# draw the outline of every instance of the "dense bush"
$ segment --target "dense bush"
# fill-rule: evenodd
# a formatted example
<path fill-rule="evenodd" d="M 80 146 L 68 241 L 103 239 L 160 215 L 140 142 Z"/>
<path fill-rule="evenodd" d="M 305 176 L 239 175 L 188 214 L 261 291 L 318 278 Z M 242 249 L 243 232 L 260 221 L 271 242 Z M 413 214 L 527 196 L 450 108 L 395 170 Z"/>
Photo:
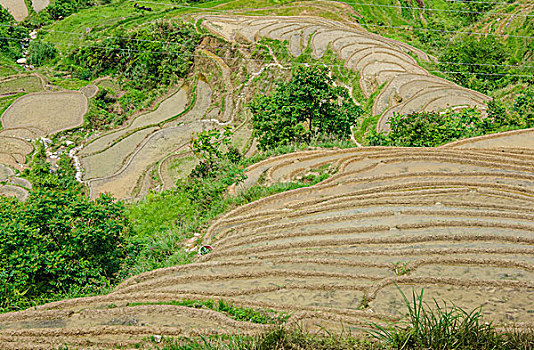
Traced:
<path fill-rule="evenodd" d="M 0 26 L 0 53 L 14 59 L 22 57 L 22 51 L 20 43 L 12 38 L 20 38 L 21 40 L 28 37 L 29 33 L 28 29 L 21 25 L 15 25 L 15 21 L 9 12 L 0 5 L 0 24 L 4 24 Z"/>
<path fill-rule="evenodd" d="M 457 16 L 462 17 L 466 21 L 465 25 L 475 22 L 481 18 L 487 12 L 494 8 L 497 2 L 488 2 L 477 0 L 468 0 L 464 1 L 460 1 L 456 2 L 463 8 L 460 9 L 465 12 L 458 12 Z"/>
<path fill-rule="evenodd" d="M 280 84 L 270 96 L 258 96 L 249 106 L 253 115 L 253 128 L 261 149 L 273 148 L 294 142 L 305 142 L 309 143 L 313 140 L 342 140 L 349 139 L 351 134 L 351 127 L 362 112 L 361 108 L 354 103 L 350 97 L 347 89 L 334 85 L 333 79 L 328 75 L 328 69 L 321 67 L 304 67 L 300 66 L 293 73 L 292 79 L 288 82 Z"/>
<path fill-rule="evenodd" d="M 441 70 L 449 73 L 447 74 L 452 80 L 461 85 L 472 89 L 484 92 L 490 91 L 503 86 L 509 81 L 510 77 L 506 77 L 509 67 L 499 66 L 507 63 L 507 55 L 505 45 L 493 36 L 478 38 L 471 36 L 462 36 L 456 38 L 447 46 L 444 49 L 439 57 Z"/>
<path fill-rule="evenodd" d="M 50 3 L 45 9 L 33 16 L 32 21 L 35 25 L 42 25 L 46 23 L 66 17 L 82 9 L 98 5 L 103 2 L 96 0 L 55 0 Z"/>
<path fill-rule="evenodd" d="M 434 147 L 458 139 L 482 135 L 494 132 L 534 127 L 534 85 L 524 89 L 517 97 L 512 104 L 505 104 L 499 101 L 490 101 L 488 105 L 487 116 L 482 118 L 481 113 L 474 109 L 466 109 L 458 111 L 448 111 L 444 113 L 428 112 L 418 112 L 405 115 L 395 115 L 389 122 L 391 128 L 389 132 L 383 132 L 379 133 L 374 130 L 367 136 L 367 142 L 372 145 L 415 147 Z"/>
<path fill-rule="evenodd" d="M 85 122 L 85 127 L 89 129 L 108 129 L 122 124 L 126 118 L 125 113 L 120 113 L 115 109 L 117 100 L 114 93 L 110 90 L 104 87 L 99 87 L 99 90 L 95 97 L 91 99 L 88 113 L 84 116 Z"/>
<path fill-rule="evenodd" d="M 77 48 L 71 55 L 75 63 L 81 67 L 83 71 L 90 71 L 95 75 L 111 74 L 119 77 L 129 82 L 131 86 L 142 90 L 169 83 L 178 77 L 183 77 L 188 73 L 193 63 L 193 53 L 200 40 L 200 36 L 191 24 L 159 21 L 149 23 L 131 32 L 117 31 L 113 36 L 100 40 L 96 39 L 87 41 L 84 47 Z"/>
<path fill-rule="evenodd" d="M 55 58 L 58 52 L 54 45 L 50 43 L 39 41 L 32 41 L 29 46 L 29 61 L 32 65 L 39 66 Z"/>
<path fill-rule="evenodd" d="M 481 119 L 480 114 L 476 109 L 468 109 L 457 112 L 450 111 L 443 114 L 435 112 L 417 112 L 406 115 L 395 115 L 389 122 L 391 130 L 387 133 L 378 133 L 374 131 L 366 138 L 370 145 L 398 146 L 411 147 L 431 147 L 443 144 L 455 139 L 480 135 L 484 123 Z"/>
<path fill-rule="evenodd" d="M 122 204 L 113 202 L 111 197 L 103 196 L 92 202 L 83 193 L 73 177 L 73 169 L 68 167 L 69 159 L 63 158 L 58 173 L 51 172 L 48 164 L 40 158 L 41 150 L 31 170 L 25 174 L 33 180 L 34 188 L 25 202 L 0 196 L 0 287 L 0 310 L 10 310 L 31 305 L 34 301 L 45 300 L 56 294 L 74 293 L 82 291 L 86 292 L 106 285 L 118 274 L 124 254 L 124 232 L 127 225 Z"/>

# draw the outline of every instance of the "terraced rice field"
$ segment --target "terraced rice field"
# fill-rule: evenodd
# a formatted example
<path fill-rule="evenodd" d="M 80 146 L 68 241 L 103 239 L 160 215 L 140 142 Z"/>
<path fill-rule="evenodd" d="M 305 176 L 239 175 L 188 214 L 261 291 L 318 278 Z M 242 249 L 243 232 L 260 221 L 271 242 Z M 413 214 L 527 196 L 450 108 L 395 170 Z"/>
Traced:
<path fill-rule="evenodd" d="M 141 186 L 147 171 L 159 162 L 176 152 L 187 148 L 191 136 L 207 127 L 217 127 L 217 122 L 203 119 L 211 103 L 211 89 L 207 83 L 199 81 L 196 90 L 196 97 L 194 105 L 186 112 L 187 102 L 187 90 L 182 89 L 163 102 L 154 112 L 148 113 L 137 118 L 126 128 L 105 135 L 88 144 L 81 153 L 82 157 L 82 164 L 85 170 L 84 178 L 90 187 L 91 197 L 95 197 L 102 193 L 110 193 L 120 199 L 130 199 L 136 196 L 136 190 Z M 181 113 L 185 112 L 177 119 L 159 126 L 163 122 Z"/>
<path fill-rule="evenodd" d="M 161 180 L 163 190 L 169 189 L 175 186 L 176 182 L 180 179 L 186 178 L 198 163 L 197 158 L 189 150 L 181 153 L 168 156 L 168 157 L 161 161 L 158 167 L 158 174 Z"/>
<path fill-rule="evenodd" d="M 1 0 L 0 3 L 1 6 L 8 10 L 8 11 L 13 17 L 16 21 L 21 21 L 28 16 L 28 10 L 27 8 L 24 0 Z"/>
<path fill-rule="evenodd" d="M 23 92 L 28 93 L 42 91 L 43 89 L 43 82 L 38 75 L 25 75 L 23 76 L 8 77 L 0 80 L 0 97 L 3 97 Z"/>
<path fill-rule="evenodd" d="M 519 130 L 487 135 L 469 139 L 461 140 L 442 146 L 448 148 L 470 148 L 495 149 L 515 149 L 520 148 L 532 150 L 534 147 L 533 129 L 527 129 L 523 130 Z"/>
<path fill-rule="evenodd" d="M 32 186 L 27 180 L 20 178 L 16 176 L 14 171 L 8 166 L 0 163 L 0 195 L 5 196 L 9 196 L 16 197 L 20 200 L 25 200 L 29 195 L 28 191 Z"/>
<path fill-rule="evenodd" d="M 61 92 L 41 92 L 26 95 L 18 99 L 3 112 L 1 119 L 1 123 L 4 128 L 38 128 L 44 133 L 38 136 L 43 136 L 55 133 L 82 125 L 84 116 L 88 108 L 87 98 L 82 93 L 73 91 L 63 91 Z"/>
<path fill-rule="evenodd" d="M 13 137 L 5 136 L 0 136 L 0 154 L 6 154 L 11 156 L 17 163 L 21 164 L 25 163 L 25 157 L 33 151 L 33 146 L 29 143 L 21 139 Z M 6 163 L 2 163 L 5 164 L 10 164 Z"/>
<path fill-rule="evenodd" d="M 50 0 L 32 0 L 32 6 L 35 11 L 35 12 L 39 12 L 44 9 L 50 4 Z"/>
<path fill-rule="evenodd" d="M 109 132 L 88 143 L 80 153 L 81 157 L 89 158 L 91 155 L 101 153 L 105 150 L 121 141 L 133 136 L 135 138 L 140 136 L 134 136 L 137 132 L 146 133 L 146 128 L 151 126 L 156 127 L 158 123 L 164 122 L 168 119 L 173 117 L 184 111 L 188 103 L 187 88 L 184 87 L 164 101 L 154 110 L 150 112 L 142 114 L 135 118 L 130 124 L 123 128 Z M 87 171 L 85 178 L 90 179 L 94 177 Z M 131 151 L 135 150 L 135 145 L 134 147 Z"/>
<path fill-rule="evenodd" d="M 343 60 L 348 68 L 360 73 L 360 88 L 367 99 L 383 85 L 373 105 L 373 114 L 381 116 L 377 127 L 379 131 L 389 130 L 388 120 L 396 113 L 405 114 L 416 111 L 440 111 L 451 107 L 470 106 L 484 110 L 489 97 L 432 75 L 418 65 L 415 57 L 420 60 L 430 60 L 425 53 L 404 43 L 370 33 L 358 26 L 311 17 L 259 17 L 208 15 L 198 17 L 203 20 L 201 26 L 231 42 L 242 40 L 254 42 L 263 37 L 287 42 L 290 53 L 294 56 L 299 56 L 309 45 L 313 57 L 321 58 L 329 48 Z"/>
<path fill-rule="evenodd" d="M 511 131 L 488 138 L 484 148 L 477 148 L 479 140 L 464 141 L 461 145 L 430 149 L 381 147 L 307 151 L 271 158 L 249 169 L 250 186 L 262 175 L 267 183 L 296 179 L 319 167 L 327 165 L 337 168 L 337 173 L 319 184 L 271 196 L 233 210 L 212 224 L 202 240 L 214 248 L 212 253 L 198 258 L 193 264 L 156 270 L 128 279 L 108 295 L 55 302 L 26 311 L 0 315 L 0 341 L 8 347 L 45 348 L 51 344 L 90 347 L 128 346 L 150 335 L 184 335 L 235 332 L 246 334 L 260 330 L 263 326 L 234 320 L 215 311 L 170 305 L 172 300 L 193 299 L 223 299 L 236 305 L 291 313 L 288 323 L 296 322 L 315 330 L 318 325 L 336 331 L 342 326 L 355 332 L 370 321 L 379 322 L 394 319 L 404 311 L 397 285 L 406 293 L 424 288 L 427 299 L 447 300 L 467 309 L 481 306 L 485 320 L 525 327 L 534 325 L 532 306 L 534 302 L 534 147 L 526 148 L 524 144 L 499 148 L 500 142 L 519 133 Z M 534 137 L 533 129 L 518 134 Z M 157 302 L 163 305 L 143 305 Z"/>
<path fill-rule="evenodd" d="M 28 191 L 24 188 L 18 186 L 10 185 L 0 185 L 0 195 L 2 196 L 11 197 L 15 197 L 23 202 L 29 195 Z"/>
<path fill-rule="evenodd" d="M 84 116 L 87 111 L 88 103 L 86 96 L 80 92 L 69 91 L 55 92 L 35 92 L 43 89 L 43 80 L 38 74 L 18 77 L 13 77 L 2 80 L 0 94 L 7 98 L 12 95 L 22 93 L 33 92 L 18 98 L 4 111 L 0 119 L 2 126 L 0 133 L 0 167 L 8 166 L 14 169 L 22 170 L 28 156 L 33 152 L 34 148 L 30 141 L 82 125 Z M 32 187 L 27 181 L 20 178 L 10 177 L 8 183 L 0 186 L 0 195 L 15 196 L 23 201 L 28 195 L 28 189 Z"/>

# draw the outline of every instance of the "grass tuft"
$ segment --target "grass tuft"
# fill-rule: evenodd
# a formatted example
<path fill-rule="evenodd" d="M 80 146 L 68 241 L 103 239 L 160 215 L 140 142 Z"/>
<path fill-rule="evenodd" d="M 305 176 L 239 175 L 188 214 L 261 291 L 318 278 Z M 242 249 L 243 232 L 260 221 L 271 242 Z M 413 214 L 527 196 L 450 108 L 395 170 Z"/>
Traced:
<path fill-rule="evenodd" d="M 449 306 L 444 302 L 440 304 L 434 298 L 432 307 L 423 301 L 423 288 L 419 294 L 412 290 L 412 301 L 408 298 L 397 285 L 408 310 L 408 324 L 404 326 L 397 324 L 389 324 L 385 326 L 374 323 L 371 324 L 372 328 L 366 332 L 391 349 L 440 349 L 493 350 L 532 349 L 534 345 L 534 332 L 527 331 L 498 332 L 492 323 L 483 322 L 480 307 L 469 312 L 453 304 Z"/>
<path fill-rule="evenodd" d="M 341 335 L 326 333 L 311 333 L 306 331 L 299 327 L 289 328 L 281 326 L 276 327 L 254 336 L 247 336 L 241 335 L 204 337 L 173 339 L 166 339 L 155 349 L 166 350 L 268 350 L 274 349 L 281 350 L 350 350 L 373 350 L 386 349 L 379 344 L 375 344 L 364 338 L 354 338 L 348 335 L 341 334 Z"/>
<path fill-rule="evenodd" d="M 222 299 L 215 301 L 211 299 L 207 300 L 197 300 L 185 299 L 183 300 L 177 300 L 161 302 L 149 302 L 129 303 L 128 306 L 145 305 L 172 305 L 183 306 L 193 308 L 203 308 L 212 310 L 223 313 L 238 321 L 244 321 L 259 324 L 284 324 L 291 315 L 285 313 L 281 313 L 273 310 L 257 310 L 252 308 L 238 307 L 231 304 Z"/>

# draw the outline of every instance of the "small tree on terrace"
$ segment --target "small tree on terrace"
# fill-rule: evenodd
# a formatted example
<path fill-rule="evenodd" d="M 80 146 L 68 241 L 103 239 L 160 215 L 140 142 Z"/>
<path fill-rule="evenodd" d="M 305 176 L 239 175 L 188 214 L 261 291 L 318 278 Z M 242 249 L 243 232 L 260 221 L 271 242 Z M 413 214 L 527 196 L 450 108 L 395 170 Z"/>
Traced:
<path fill-rule="evenodd" d="M 329 140 L 333 139 L 344 140 L 350 137 L 351 127 L 362 112 L 361 108 L 352 101 L 347 90 L 342 87 L 334 86 L 333 80 L 328 74 L 328 70 L 323 67 L 301 67 L 294 70 L 292 78 L 289 82 L 280 84 L 270 96 L 258 96 L 249 106 L 253 115 L 253 128 L 261 149 L 272 148 L 293 142 L 304 142 L 309 143 L 315 139 Z"/>

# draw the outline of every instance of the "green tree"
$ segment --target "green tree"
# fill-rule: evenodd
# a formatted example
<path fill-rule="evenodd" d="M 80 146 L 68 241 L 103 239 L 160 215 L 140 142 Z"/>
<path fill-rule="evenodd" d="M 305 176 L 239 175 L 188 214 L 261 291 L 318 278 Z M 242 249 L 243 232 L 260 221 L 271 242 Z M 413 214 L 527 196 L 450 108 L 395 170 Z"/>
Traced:
<path fill-rule="evenodd" d="M 506 75 L 507 71 L 506 67 L 500 66 L 506 63 L 507 57 L 506 51 L 504 45 L 493 36 L 478 38 L 471 36 L 462 36 L 454 39 L 443 51 L 439 58 L 440 62 L 440 69 L 448 73 L 452 80 L 461 85 L 466 87 L 484 92 L 490 91 L 496 88 L 503 86 L 508 81 Z"/>
<path fill-rule="evenodd" d="M 67 158 L 62 159 L 58 172 L 52 172 L 48 163 L 43 161 L 41 148 L 32 164 L 32 170 L 25 173 L 33 181 L 34 188 L 25 202 L 0 196 L 0 287 L 0 309 L 10 310 L 29 306 L 35 300 L 43 300 L 56 294 L 80 291 L 89 291 L 109 284 L 119 271 L 125 254 L 125 234 L 128 223 L 124 214 L 125 210 L 122 202 L 115 203 L 110 196 L 102 196 L 92 202 L 82 193 L 82 187 L 76 183 L 72 169 Z"/>
<path fill-rule="evenodd" d="M 456 112 L 451 110 L 443 114 L 435 112 L 416 112 L 406 115 L 396 115 L 389 120 L 390 130 L 388 133 L 378 133 L 374 131 L 367 137 L 367 141 L 372 145 L 411 147 L 433 147 L 461 138 L 477 136 L 483 133 L 485 124 L 477 110 L 473 108 L 463 110 Z"/>
<path fill-rule="evenodd" d="M 258 96 L 249 106 L 253 115 L 253 128 L 261 149 L 272 148 L 293 142 L 310 142 L 317 139 L 329 140 L 334 139 L 342 140 L 350 138 L 351 127 L 362 112 L 361 108 L 353 102 L 346 89 L 335 85 L 326 68 L 322 67 L 304 67 L 300 66 L 293 73 L 292 79 L 288 82 L 280 84 L 270 96 Z"/>

